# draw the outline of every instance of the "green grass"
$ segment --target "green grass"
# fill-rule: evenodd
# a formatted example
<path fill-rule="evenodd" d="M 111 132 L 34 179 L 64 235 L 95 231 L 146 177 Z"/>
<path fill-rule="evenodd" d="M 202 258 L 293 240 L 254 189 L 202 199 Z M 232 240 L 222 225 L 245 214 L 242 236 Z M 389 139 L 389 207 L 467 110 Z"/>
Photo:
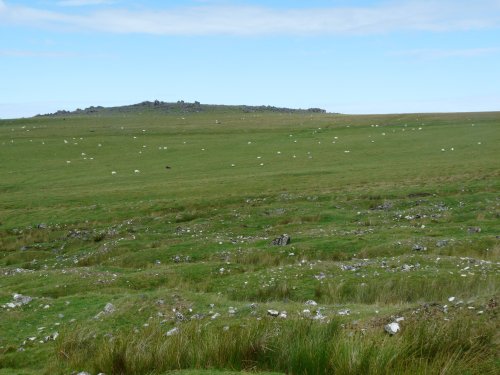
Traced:
<path fill-rule="evenodd" d="M 369 374 L 402 373 L 481 374 L 498 373 L 498 292 L 499 270 L 500 113 L 424 114 L 356 116 L 313 113 L 246 113 L 222 106 L 207 113 L 110 112 L 105 115 L 50 117 L 0 121 L 0 306 L 12 301 L 13 292 L 35 298 L 22 308 L 0 308 L 0 374 L 67 373 L 86 370 L 92 373 L 121 374 L 151 373 L 208 374 L 239 372 Z M 397 316 L 404 316 L 401 332 L 389 338 L 382 327 Z M 286 232 L 293 238 L 287 247 L 270 246 L 272 239 Z M 268 317 L 268 308 L 287 312 L 287 319 Z M 95 317 L 111 301 L 117 311 Z M 53 331 L 61 334 L 55 341 L 42 342 Z M 163 336 L 172 327 L 179 327 L 179 335 Z M 326 319 L 313 320 L 318 307 Z M 315 300 L 319 306 L 305 306 L 306 300 Z M 177 319 L 174 309 L 187 319 Z M 426 250 L 412 250 L 417 244 Z M 338 315 L 347 308 L 350 315 Z"/>
<path fill-rule="evenodd" d="M 493 340 L 497 328 L 484 317 L 481 328 L 464 312 L 457 319 L 451 322 L 414 321 L 399 336 L 389 337 L 372 329 L 364 329 L 362 334 L 351 331 L 345 332 L 338 321 L 321 324 L 305 320 L 281 322 L 269 320 L 247 322 L 243 325 L 222 327 L 197 323 L 184 324 L 178 334 L 166 337 L 166 329 L 156 324 L 137 333 L 129 333 L 111 337 L 93 337 L 97 334 L 84 328 L 68 332 L 57 346 L 58 355 L 77 368 L 84 366 L 108 373 L 159 373 L 163 371 L 187 368 L 206 368 L 254 371 L 276 371 L 286 373 L 317 374 L 340 374 L 365 373 L 376 374 L 395 373 L 408 374 L 432 372 L 437 368 L 446 373 L 471 373 L 482 374 L 495 372 L 495 363 L 490 359 L 495 354 Z"/>

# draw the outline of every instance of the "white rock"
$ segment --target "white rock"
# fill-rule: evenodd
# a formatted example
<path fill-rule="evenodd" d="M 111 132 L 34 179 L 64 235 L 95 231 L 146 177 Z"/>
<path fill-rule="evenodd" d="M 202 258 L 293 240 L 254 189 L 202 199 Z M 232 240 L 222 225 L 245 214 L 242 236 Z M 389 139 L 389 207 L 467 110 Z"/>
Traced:
<path fill-rule="evenodd" d="M 317 306 L 317 302 L 316 302 L 313 300 L 309 300 L 305 302 L 305 305 L 313 306 Z"/>
<path fill-rule="evenodd" d="M 350 315 L 350 311 L 349 309 L 346 309 L 338 311 L 338 315 L 344 316 L 349 315 Z"/>
<path fill-rule="evenodd" d="M 399 322 L 404 321 L 404 317 L 399 317 L 394 320 L 399 323 Z"/>
<path fill-rule="evenodd" d="M 326 316 L 323 315 L 319 309 L 318 311 L 317 309 L 316 314 L 313 318 L 315 320 L 322 320 L 326 319 Z"/>
<path fill-rule="evenodd" d="M 171 336 L 179 333 L 179 329 L 176 327 L 172 328 L 171 330 L 167 331 L 166 335 L 169 336 Z"/>
<path fill-rule="evenodd" d="M 384 327 L 385 331 L 391 335 L 393 335 L 400 331 L 400 326 L 397 322 L 393 322 L 393 323 L 388 324 Z"/>
<path fill-rule="evenodd" d="M 13 296 L 14 303 L 12 304 L 15 306 L 10 306 L 8 307 L 13 307 L 25 305 L 32 301 L 33 299 L 32 297 L 26 296 L 20 294 L 14 293 Z"/>
<path fill-rule="evenodd" d="M 279 311 L 271 309 L 270 309 L 268 310 L 267 311 L 268 315 L 275 317 L 279 316 L 280 312 L 279 314 Z"/>
<path fill-rule="evenodd" d="M 108 302 L 105 306 L 103 311 L 108 314 L 110 314 L 114 312 L 115 310 L 115 308 L 113 304 L 109 303 Z"/>
<path fill-rule="evenodd" d="M 453 297 L 449 297 L 448 300 L 449 302 L 453 302 L 454 301 L 456 297 L 452 296 Z"/>

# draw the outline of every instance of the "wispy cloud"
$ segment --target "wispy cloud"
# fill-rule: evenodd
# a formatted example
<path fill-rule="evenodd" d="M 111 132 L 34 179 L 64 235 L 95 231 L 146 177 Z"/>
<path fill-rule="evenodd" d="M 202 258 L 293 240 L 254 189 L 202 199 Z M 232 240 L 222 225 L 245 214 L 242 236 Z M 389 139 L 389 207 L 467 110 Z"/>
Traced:
<path fill-rule="evenodd" d="M 107 5 L 115 3 L 115 1 L 111 0 L 62 0 L 57 2 L 57 4 L 61 6 L 74 7 L 86 6 L 99 5 Z"/>
<path fill-rule="evenodd" d="M 401 2 L 388 2 L 377 5 L 358 7 L 336 7 L 293 9 L 275 9 L 266 7 L 206 5 L 201 6 L 135 11 L 119 8 L 108 8 L 76 15 L 68 13 L 7 4 L 0 0 L 0 22 L 32 26 L 114 33 L 136 33 L 166 35 L 351 35 L 375 34 L 408 31 L 447 31 L 492 28 L 500 28 L 500 0 L 478 0 L 473 2 L 466 0 L 429 0 L 425 1 L 409 0 Z M 78 4 L 100 2 L 89 0 L 69 0 L 60 2 Z"/>
<path fill-rule="evenodd" d="M 82 58 L 112 58 L 117 57 L 111 54 L 102 54 L 96 53 L 92 54 L 75 52 L 65 51 L 48 51 L 26 50 L 0 50 L 0 56 L 8 57 L 23 58 Z"/>
<path fill-rule="evenodd" d="M 52 58 L 71 57 L 75 57 L 78 55 L 74 53 L 65 52 L 43 51 L 39 51 L 17 50 L 0 50 L 0 56 L 9 57 L 45 57 Z"/>
<path fill-rule="evenodd" d="M 459 57 L 477 57 L 500 53 L 500 47 L 491 47 L 487 48 L 480 48 L 458 49 L 416 49 L 392 52 L 391 55 L 396 56 L 406 56 L 419 59 L 437 59 Z"/>

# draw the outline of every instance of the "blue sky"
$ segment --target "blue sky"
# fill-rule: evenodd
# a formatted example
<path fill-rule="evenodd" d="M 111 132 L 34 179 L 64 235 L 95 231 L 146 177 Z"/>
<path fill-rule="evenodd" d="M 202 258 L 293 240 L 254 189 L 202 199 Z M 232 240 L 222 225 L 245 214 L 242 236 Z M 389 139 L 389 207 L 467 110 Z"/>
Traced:
<path fill-rule="evenodd" d="M 42 0 L 0 0 L 0 118 L 25 117 L 57 110 L 82 108 L 93 105 L 119 105 L 157 99 L 165 101 L 183 100 L 214 104 L 270 105 L 305 108 L 320 107 L 332 112 L 355 113 L 443 112 L 500 110 L 500 0 L 453 0 L 349 1 L 345 0 L 299 1 L 214 1 Z"/>

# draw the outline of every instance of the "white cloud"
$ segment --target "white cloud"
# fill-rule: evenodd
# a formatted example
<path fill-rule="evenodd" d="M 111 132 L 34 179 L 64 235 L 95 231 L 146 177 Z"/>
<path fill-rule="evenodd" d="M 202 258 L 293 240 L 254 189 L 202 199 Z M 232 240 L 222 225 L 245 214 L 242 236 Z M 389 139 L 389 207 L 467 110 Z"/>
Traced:
<path fill-rule="evenodd" d="M 115 3 L 115 1 L 109 0 L 62 0 L 57 2 L 57 4 L 61 6 L 76 7 L 82 6 L 99 5 L 106 5 Z"/>
<path fill-rule="evenodd" d="M 135 11 L 124 9 L 105 9 L 84 13 L 78 15 L 20 6 L 8 5 L 0 1 L 0 22 L 42 27 L 115 33 L 136 33 L 166 35 L 336 35 L 356 35 L 375 34 L 406 31 L 446 31 L 496 28 L 500 27 L 500 0 L 482 0 L 473 2 L 466 0 L 440 0 L 392 2 L 377 5 L 360 7 L 335 7 L 292 9 L 277 9 L 253 6 L 226 6 L 214 5 Z M 77 4 L 103 2 L 96 0 L 68 0 L 64 3 Z"/>
<path fill-rule="evenodd" d="M 32 57 L 49 58 L 87 58 L 91 59 L 102 58 L 116 58 L 116 56 L 112 54 L 94 53 L 84 53 L 68 51 L 51 51 L 29 50 L 0 50 L 0 56 L 9 57 L 34 58 Z"/>
<path fill-rule="evenodd" d="M 456 57 L 473 57 L 484 56 L 499 53 L 500 49 L 499 47 L 492 47 L 488 48 L 480 48 L 458 49 L 416 49 L 393 52 L 391 55 L 398 56 L 406 56 L 419 59 L 436 59 Z"/>
<path fill-rule="evenodd" d="M 0 56 L 11 57 L 47 57 L 52 58 L 52 57 L 56 58 L 65 57 L 75 57 L 78 55 L 74 53 L 65 52 L 43 51 L 16 50 L 0 50 Z"/>

